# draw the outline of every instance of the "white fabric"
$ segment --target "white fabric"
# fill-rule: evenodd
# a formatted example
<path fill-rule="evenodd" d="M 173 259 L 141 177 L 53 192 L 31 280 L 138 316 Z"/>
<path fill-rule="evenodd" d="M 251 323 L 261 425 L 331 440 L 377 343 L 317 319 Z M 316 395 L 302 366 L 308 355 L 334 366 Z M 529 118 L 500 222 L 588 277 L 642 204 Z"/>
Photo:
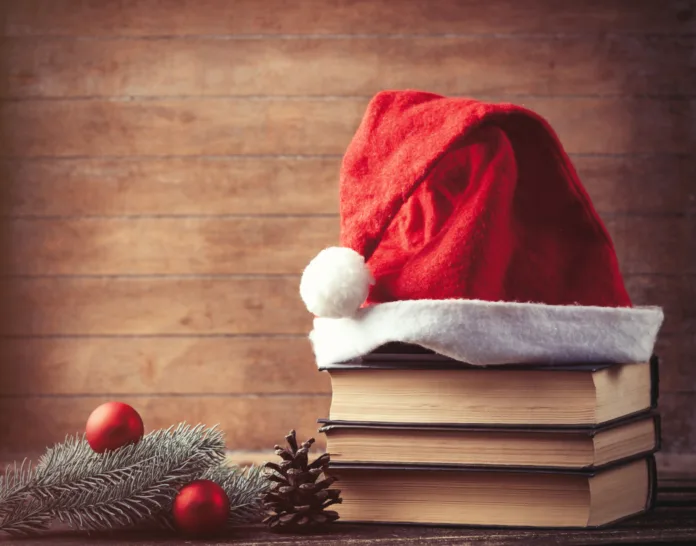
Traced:
<path fill-rule="evenodd" d="M 527 303 L 493 302 L 474 300 L 451 299 L 447 300 L 413 300 L 385 303 L 361 309 L 351 318 L 315 318 L 313 330 L 310 335 L 318 366 L 325 366 L 361 357 L 387 342 L 403 342 L 416 344 L 460 361 L 477 365 L 528 363 L 640 362 L 648 360 L 652 353 L 656 337 L 663 320 L 663 312 L 659 307 L 614 308 L 586 306 L 557 306 Z"/>
<path fill-rule="evenodd" d="M 308 265 L 303 272 L 300 284 L 300 294 L 308 310 L 316 316 L 336 318 L 352 316 L 366 300 L 370 287 L 375 281 L 373 276 L 363 257 L 353 249 L 342 247 L 330 247 L 321 251 Z"/>

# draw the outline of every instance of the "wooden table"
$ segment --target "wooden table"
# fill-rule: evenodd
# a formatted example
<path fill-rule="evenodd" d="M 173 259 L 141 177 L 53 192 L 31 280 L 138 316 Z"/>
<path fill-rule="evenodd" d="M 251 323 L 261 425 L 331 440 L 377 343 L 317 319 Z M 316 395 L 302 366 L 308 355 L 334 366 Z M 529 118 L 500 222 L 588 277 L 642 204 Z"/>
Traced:
<path fill-rule="evenodd" d="M 67 546 L 107 544 L 111 546 L 134 545 L 146 546 L 167 544 L 171 545 L 198 544 L 202 546 L 225 544 L 244 546 L 269 544 L 278 545 L 314 544 L 324 546 L 386 545 L 393 544 L 401 546 L 418 545 L 486 545 L 497 546 L 529 544 L 544 546 L 559 545 L 607 545 L 680 543 L 685 544 L 696 544 L 696 482 L 675 481 L 662 483 L 659 489 L 657 507 L 653 512 L 605 529 L 564 531 L 560 530 L 518 530 L 450 528 L 436 527 L 334 524 L 324 532 L 313 535 L 281 535 L 270 533 L 262 527 L 250 527 L 240 528 L 215 540 L 192 541 L 159 534 L 126 533 L 92 534 L 58 531 L 37 538 L 23 539 L 0 539 L 0 545 L 37 546 L 63 545 Z"/>

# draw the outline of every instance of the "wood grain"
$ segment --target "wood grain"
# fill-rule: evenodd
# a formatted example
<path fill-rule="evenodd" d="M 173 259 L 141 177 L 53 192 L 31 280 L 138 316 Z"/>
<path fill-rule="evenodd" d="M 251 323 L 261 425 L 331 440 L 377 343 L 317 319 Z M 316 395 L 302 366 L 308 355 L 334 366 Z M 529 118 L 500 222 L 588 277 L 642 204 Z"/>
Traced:
<path fill-rule="evenodd" d="M 692 335 L 696 332 L 696 308 L 693 303 L 696 299 L 696 275 L 632 275 L 625 278 L 625 284 L 634 305 L 649 305 L 663 307 L 665 318 L 661 331 L 663 333 L 676 333 Z"/>
<path fill-rule="evenodd" d="M 3 183 L 0 187 L 0 212 L 14 216 L 136 215 L 267 214 L 322 214 L 338 212 L 338 179 L 340 158 L 334 157 L 240 157 L 209 158 L 190 157 L 159 159 L 108 159 L 10 160 L 0 161 L 0 171 L 3 175 Z"/>
<path fill-rule="evenodd" d="M 0 395 L 121 393 L 158 394 L 232 393 L 241 394 L 306 393 L 330 393 L 328 376 L 317 371 L 308 339 L 303 337 L 287 338 L 199 338 L 195 337 L 173 338 L 64 338 L 0 339 L 1 364 L 11 370 L 8 384 L 0 385 Z"/>
<path fill-rule="evenodd" d="M 604 222 L 614 242 L 622 273 L 626 275 L 632 275 L 649 273 L 690 274 L 696 273 L 696 216 L 670 217 L 618 216 L 605 218 Z"/>
<path fill-rule="evenodd" d="M 660 358 L 660 389 L 664 392 L 693 392 L 696 381 L 696 366 L 694 366 L 694 355 L 696 355 L 696 337 L 692 334 L 660 334 L 656 343 L 655 352 Z"/>
<path fill-rule="evenodd" d="M 113 219 L 45 220 L 29 219 L 15 220 L 9 225 L 12 247 L 5 271 L 20 274 L 298 274 L 320 249 L 338 243 L 338 219 L 333 217 L 306 217 L 258 218 L 135 218 Z"/>
<path fill-rule="evenodd" d="M 292 334 L 305 335 L 311 330 L 311 318 L 298 297 L 298 277 L 222 278 L 178 278 L 174 277 L 90 278 L 47 277 L 0 279 L 0 293 L 4 307 L 3 319 L 0 325 L 0 335 L 20 336 L 47 335 L 133 335 Z M 636 305 L 659 305 L 664 307 L 666 318 L 663 331 L 667 333 L 696 333 L 696 313 L 692 303 L 696 297 L 696 276 L 637 275 L 626 277 L 626 285 Z"/>
<path fill-rule="evenodd" d="M 239 157 L 179 157 L 156 159 L 113 158 L 107 159 L 52 159 L 0 160 L 0 172 L 3 182 L 0 186 L 0 214 L 14 216 L 77 216 L 245 214 L 338 214 L 338 179 L 341 157 Z M 599 213 L 696 214 L 696 199 L 692 182 L 696 177 L 696 157 L 671 155 L 577 156 L 572 158 L 577 170 Z"/>
<path fill-rule="evenodd" d="M 209 426 L 218 424 L 226 436 L 226 444 L 229 449 L 240 447 L 247 449 L 267 449 L 282 441 L 285 434 L 294 427 L 301 438 L 316 437 L 318 450 L 324 447 L 323 437 L 317 435 L 317 419 L 328 415 L 330 397 L 325 395 L 309 396 L 252 396 L 234 397 L 222 395 L 198 396 L 147 396 L 137 397 L 124 395 L 115 399 L 132 405 L 141 415 L 147 431 L 170 426 L 185 421 L 191 424 L 203 423 Z M 40 397 L 0 398 L 0 436 L 6 445 L 12 445 L 24 453 L 41 451 L 48 445 L 63 440 L 66 434 L 82 433 L 87 419 L 92 410 L 102 403 L 114 399 L 107 396 L 96 395 L 84 397 Z"/>
<path fill-rule="evenodd" d="M 305 334 L 311 330 L 311 317 L 300 300 L 298 291 L 299 281 L 298 277 L 232 278 L 122 278 L 45 278 L 0 280 L 0 294 L 3 298 L 5 311 L 0 329 L 0 335 L 113 335 L 144 334 L 149 335 L 172 334 Z"/>
<path fill-rule="evenodd" d="M 0 272 L 15 275 L 114 275 L 137 274 L 159 275 L 172 274 L 299 274 L 320 249 L 338 244 L 339 224 L 337 217 L 304 217 L 198 218 L 149 218 L 15 219 L 6 225 L 11 242 L 11 251 L 0 267 Z M 696 216 L 660 217 L 620 216 L 607 218 L 605 224 L 614 241 L 623 273 L 696 273 Z"/>
<path fill-rule="evenodd" d="M 0 385 L 0 396 L 54 395 L 123 394 L 302 394 L 331 393 L 328 375 L 317 370 L 309 340 L 304 337 L 190 337 L 36 338 L 0 339 L 0 367 L 5 368 L 6 378 Z"/>
<path fill-rule="evenodd" d="M 116 156 L 262 154 L 314 154 L 341 153 L 357 126 L 366 104 L 365 100 L 328 101 L 323 99 L 285 100 L 203 99 L 191 98 L 147 101 L 31 101 L 7 102 L 0 105 L 0 128 L 6 148 L 1 152 L 5 156 Z"/>
<path fill-rule="evenodd" d="M 366 107 L 366 99 L 269 99 L 191 98 L 187 99 L 156 99 L 144 101 L 88 100 L 11 101 L 0 104 L 0 138 L 4 144 L 0 157 L 65 156 L 232 155 L 243 154 L 342 154 L 353 135 Z M 612 154 L 639 153 L 690 153 L 696 144 L 696 99 L 656 99 L 566 98 L 527 98 L 520 103 L 546 117 L 559 135 L 567 151 L 573 153 Z"/>
<path fill-rule="evenodd" d="M 615 546 L 619 544 L 690 544 L 696 531 L 693 481 L 671 483 L 667 491 L 661 490 L 657 498 L 657 509 L 603 528 L 593 529 L 539 529 L 458 527 L 402 525 L 351 524 L 342 522 L 312 533 L 294 534 L 272 532 L 262 525 L 238 526 L 219 537 L 196 539 L 196 546 L 219 546 L 223 544 L 234 544 L 238 546 L 291 546 L 296 544 L 328 546 L 392 546 L 396 544 L 403 546 L 517 546 L 531 544 L 538 546 L 580 545 L 587 546 Z M 160 531 L 115 531 L 111 532 L 91 532 L 88 539 L 96 544 L 107 543 L 113 546 L 184 546 L 193 543 L 188 537 L 183 538 Z M 21 539 L 22 546 L 84 546 L 87 535 L 83 532 L 70 530 L 67 526 L 58 525 L 41 536 Z M 17 542 L 14 538 L 0 538 L 0 544 L 13 544 Z"/>
<path fill-rule="evenodd" d="M 8 39 L 0 43 L 0 97 L 217 96 L 273 95 L 308 96 L 314 95 L 371 96 L 384 88 L 386 82 L 394 89 L 423 88 L 446 95 L 496 96 L 533 95 L 693 95 L 696 88 L 696 61 L 692 54 L 696 40 L 692 37 L 601 36 L 570 36 L 502 38 L 496 36 L 302 39 L 284 40 L 271 39 L 237 40 L 232 48 L 228 40 L 204 38 L 156 40 L 88 40 L 67 41 L 61 38 Z"/>
<path fill-rule="evenodd" d="M 628 6 L 624 0 L 577 0 L 571 3 L 560 3 L 554 0 L 505 0 L 493 2 L 466 0 L 439 3 L 436 8 L 418 0 L 400 0 L 398 6 L 391 0 L 306 0 L 302 2 L 238 0 L 233 3 L 225 0 L 141 0 L 125 2 L 86 2 L 82 0 L 24 0 L 4 3 L 4 23 L 1 27 L 6 35 L 24 36 L 30 35 L 86 36 L 193 35 L 197 34 L 220 35 L 348 34 L 467 33 L 487 34 L 524 33 L 611 33 L 634 32 L 657 33 L 694 33 L 696 25 L 689 3 L 676 0 L 632 0 Z"/>
<path fill-rule="evenodd" d="M 645 156 L 582 156 L 572 158 L 579 175 L 591 198 L 595 207 L 600 213 L 677 214 L 696 214 L 696 190 L 693 183 L 696 178 L 696 158 L 687 155 L 679 156 L 670 154 L 662 156 L 651 155 Z"/>
<path fill-rule="evenodd" d="M 669 453 L 694 453 L 696 449 L 696 392 L 683 392 L 681 393 L 661 393 L 659 401 L 659 409 L 662 416 L 662 434 L 663 442 L 662 449 Z"/>

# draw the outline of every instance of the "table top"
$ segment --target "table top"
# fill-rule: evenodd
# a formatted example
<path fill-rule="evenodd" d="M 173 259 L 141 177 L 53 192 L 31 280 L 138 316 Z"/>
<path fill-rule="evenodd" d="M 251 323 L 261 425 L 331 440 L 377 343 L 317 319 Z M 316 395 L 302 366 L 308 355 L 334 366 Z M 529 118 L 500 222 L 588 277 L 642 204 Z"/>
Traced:
<path fill-rule="evenodd" d="M 397 544 L 401 546 L 431 544 L 440 546 L 461 545 L 482 545 L 499 546 L 533 544 L 542 546 L 563 545 L 580 545 L 696 543 L 696 483 L 675 481 L 660 484 L 656 508 L 651 512 L 603 529 L 565 530 L 506 529 L 411 526 L 332 524 L 325 531 L 310 535 L 292 535 L 271 533 L 263 527 L 255 526 L 237 528 L 216 539 L 193 541 L 165 534 L 125 532 L 87 534 L 60 529 L 38 537 L 19 540 L 14 538 L 0 538 L 0 545 L 43 546 L 57 545 L 68 546 L 105 543 L 112 546 L 133 545 L 139 546 L 193 544 L 204 546 L 231 544 L 246 546 L 269 544 L 278 545 L 315 544 L 325 546 L 351 546 L 373 544 L 378 545 Z"/>

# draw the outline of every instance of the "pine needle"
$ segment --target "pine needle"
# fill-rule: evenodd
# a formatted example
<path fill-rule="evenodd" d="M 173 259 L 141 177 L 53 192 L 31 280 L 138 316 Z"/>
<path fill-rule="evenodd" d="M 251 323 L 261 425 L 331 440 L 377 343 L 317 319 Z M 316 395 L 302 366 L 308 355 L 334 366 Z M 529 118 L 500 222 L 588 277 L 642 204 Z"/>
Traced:
<path fill-rule="evenodd" d="M 3 531 L 13 536 L 20 536 L 29 535 L 47 529 L 50 523 L 51 517 L 50 513 L 40 501 L 32 498 L 25 498 L 20 502 L 14 503 L 9 511 L 5 513 L 0 528 Z"/>
<path fill-rule="evenodd" d="M 12 534 L 29 534 L 45 529 L 53 519 L 58 519 L 77 529 L 104 530 L 156 523 L 171 528 L 171 505 L 179 487 L 201 477 L 214 480 L 224 488 L 231 502 L 230 523 L 256 521 L 260 513 L 257 499 L 266 486 L 259 468 L 252 468 L 246 471 L 224 465 L 224 438 L 219 430 L 201 425 L 192 426 L 182 423 L 175 427 L 150 433 L 136 444 L 102 454 L 94 453 L 83 436 L 68 436 L 65 441 L 47 450 L 34 470 L 28 461 L 12 466 L 0 480 L 0 530 Z"/>
<path fill-rule="evenodd" d="M 13 465 L 7 466 L 4 476 L 0 476 L 0 516 L 14 510 L 17 504 L 21 504 L 25 498 L 27 489 L 34 479 L 34 473 L 31 466 L 31 461 L 24 459 L 18 468 L 16 461 Z"/>
<path fill-rule="evenodd" d="M 261 504 L 261 497 L 271 485 L 266 478 L 262 467 L 253 466 L 243 469 L 237 466 L 223 464 L 205 472 L 203 478 L 212 480 L 220 485 L 227 493 L 230 503 L 229 526 L 259 522 L 262 518 L 264 510 Z"/>

